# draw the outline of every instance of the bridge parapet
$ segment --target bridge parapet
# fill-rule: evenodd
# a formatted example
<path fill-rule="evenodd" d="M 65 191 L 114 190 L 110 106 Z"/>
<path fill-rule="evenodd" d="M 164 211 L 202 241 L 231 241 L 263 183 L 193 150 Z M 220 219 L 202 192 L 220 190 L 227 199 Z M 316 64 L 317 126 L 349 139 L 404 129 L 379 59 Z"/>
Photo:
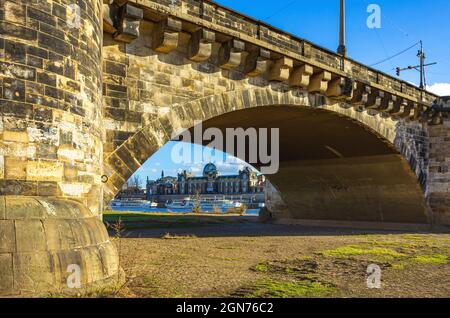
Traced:
<path fill-rule="evenodd" d="M 153 30 L 153 49 L 158 52 L 168 53 L 180 46 L 182 34 L 190 36 L 188 56 L 194 63 L 212 59 L 214 45 L 220 46 L 216 65 L 226 70 L 237 70 L 249 77 L 265 74 L 269 81 L 286 82 L 293 88 L 302 88 L 311 92 L 320 93 L 331 99 L 342 101 L 348 107 L 354 107 L 360 111 L 368 110 L 371 115 L 380 114 L 394 119 L 419 120 L 432 124 L 442 124 L 442 113 L 432 108 L 438 96 L 417 87 L 330 51 L 298 37 L 208 0 L 134 0 L 130 1 L 114 0 L 111 5 L 105 4 L 104 31 L 113 34 L 116 40 L 130 43 L 139 36 L 139 24 L 142 19 L 154 22 L 156 26 Z"/>

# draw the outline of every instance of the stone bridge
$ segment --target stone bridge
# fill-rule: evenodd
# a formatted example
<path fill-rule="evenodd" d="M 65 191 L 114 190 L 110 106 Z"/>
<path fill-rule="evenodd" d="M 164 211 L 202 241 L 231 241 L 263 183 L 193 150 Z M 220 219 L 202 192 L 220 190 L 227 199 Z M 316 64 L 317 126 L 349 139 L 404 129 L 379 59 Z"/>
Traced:
<path fill-rule="evenodd" d="M 423 90 L 210 1 L 194 0 L 138 0 L 134 1 L 66 0 L 0 0 L 0 293 L 21 293 L 63 289 L 70 274 L 68 265 L 79 265 L 83 286 L 108 283 L 119 274 L 117 254 L 100 219 L 105 201 L 113 197 L 132 174 L 179 129 L 191 129 L 197 120 L 202 120 L 204 128 L 263 127 L 280 128 L 280 168 L 277 174 L 268 176 L 275 191 L 268 191 L 270 219 L 281 222 L 308 221 L 374 222 L 387 225 L 393 223 L 450 224 L 450 121 L 445 117 L 448 101 Z"/>

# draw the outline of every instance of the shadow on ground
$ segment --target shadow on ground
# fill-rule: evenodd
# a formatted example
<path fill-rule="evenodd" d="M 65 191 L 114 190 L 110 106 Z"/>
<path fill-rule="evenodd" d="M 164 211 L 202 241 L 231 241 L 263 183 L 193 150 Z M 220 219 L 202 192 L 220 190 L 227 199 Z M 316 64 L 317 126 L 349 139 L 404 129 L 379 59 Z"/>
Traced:
<path fill-rule="evenodd" d="M 104 215 L 105 222 L 108 226 L 110 235 L 115 235 L 110 225 L 115 223 L 120 218 L 123 223 L 123 227 L 126 237 L 133 238 L 158 238 L 168 233 L 181 236 L 188 235 L 199 237 L 241 237 L 278 236 L 319 236 L 342 235 L 391 234 L 443 233 L 449 232 L 444 229 L 430 231 L 408 230 L 388 230 L 356 229 L 333 227 L 261 223 L 256 216 L 240 216 L 232 215 L 228 216 L 180 214 L 156 214 L 134 213 L 116 213 L 112 212 Z"/>

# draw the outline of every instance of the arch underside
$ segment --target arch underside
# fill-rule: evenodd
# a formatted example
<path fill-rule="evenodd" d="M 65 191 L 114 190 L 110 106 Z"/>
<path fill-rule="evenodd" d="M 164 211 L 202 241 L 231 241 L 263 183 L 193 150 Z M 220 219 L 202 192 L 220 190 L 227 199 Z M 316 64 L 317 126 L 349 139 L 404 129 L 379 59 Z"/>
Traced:
<path fill-rule="evenodd" d="M 266 175 L 277 190 L 283 202 L 272 202 L 273 212 L 276 218 L 324 220 L 415 223 L 427 223 L 424 195 L 416 176 L 407 162 L 387 140 L 348 117 L 325 110 L 306 107 L 278 106 L 269 106 L 262 109 L 249 109 L 217 117 L 203 123 L 203 129 L 214 127 L 224 130 L 231 127 L 280 128 L 280 161 L 279 170 L 276 174 Z M 262 163 L 256 163 L 255 167 L 260 167 Z"/>
<path fill-rule="evenodd" d="M 396 132 L 383 122 L 389 119 L 365 115 L 346 109 L 337 112 L 338 106 L 317 107 L 318 98 L 295 96 L 290 93 L 278 94 L 279 100 L 258 98 L 254 92 L 253 99 L 231 98 L 207 98 L 189 103 L 181 108 L 174 107 L 170 113 L 142 129 L 115 151 L 106 161 L 111 175 L 107 183 L 110 193 L 114 194 L 131 174 L 169 139 L 172 133 L 182 127 L 193 127 L 196 120 L 202 120 L 203 130 L 213 126 L 222 130 L 229 128 L 280 128 L 280 156 L 278 173 L 266 176 L 278 191 L 280 199 L 273 199 L 269 206 L 275 219 L 296 219 L 415 223 L 428 223 L 424 195 L 416 176 L 404 158 L 392 145 Z M 374 122 L 376 131 L 368 127 L 367 122 Z M 390 119 L 390 126 L 395 127 Z"/>

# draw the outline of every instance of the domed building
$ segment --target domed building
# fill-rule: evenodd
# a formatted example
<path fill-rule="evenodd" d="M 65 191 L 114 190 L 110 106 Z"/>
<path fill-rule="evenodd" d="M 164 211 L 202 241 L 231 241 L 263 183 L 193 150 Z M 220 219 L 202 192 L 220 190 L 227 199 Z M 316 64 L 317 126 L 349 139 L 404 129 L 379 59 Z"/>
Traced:
<path fill-rule="evenodd" d="M 204 167 L 203 172 L 203 176 L 206 177 L 211 178 L 215 178 L 219 174 L 216 166 L 212 163 L 209 163 Z"/>
<path fill-rule="evenodd" d="M 163 195 L 168 194 L 193 195 L 198 194 L 236 194 L 259 193 L 264 191 L 264 186 L 261 182 L 261 176 L 258 176 L 256 172 L 247 167 L 239 171 L 238 175 L 220 175 L 216 165 L 212 163 L 209 163 L 204 166 L 202 176 L 193 176 L 185 170 L 178 174 L 177 178 L 171 179 L 171 187 L 166 186 L 168 177 L 162 178 L 156 181 L 157 194 Z"/>

